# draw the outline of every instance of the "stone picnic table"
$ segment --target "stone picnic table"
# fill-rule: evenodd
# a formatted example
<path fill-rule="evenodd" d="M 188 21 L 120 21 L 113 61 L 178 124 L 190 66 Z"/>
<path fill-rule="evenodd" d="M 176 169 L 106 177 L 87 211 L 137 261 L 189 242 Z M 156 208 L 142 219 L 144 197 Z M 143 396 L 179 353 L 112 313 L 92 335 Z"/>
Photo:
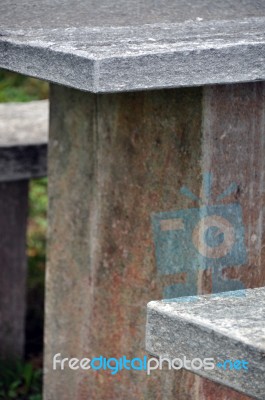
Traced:
<path fill-rule="evenodd" d="M 116 1 L 68 0 L 58 1 L 2 0 L 0 7 L 0 67 L 50 81 L 50 116 L 48 170 L 49 190 L 48 259 L 46 284 L 45 351 L 44 399 L 48 400 L 121 399 L 238 399 L 242 400 L 248 397 L 185 371 L 156 371 L 148 378 L 144 372 L 126 370 L 114 376 L 105 371 L 52 370 L 52 358 L 58 352 L 64 357 L 142 357 L 145 353 L 145 331 L 146 303 L 160 298 L 265 286 L 264 256 L 265 102 L 265 3 L 257 0 L 213 1 Z M 227 231 L 227 225 L 220 220 L 223 211 L 228 218 L 234 209 L 241 215 L 236 222 L 235 246 L 230 252 L 223 246 L 226 255 L 214 254 L 205 267 L 199 230 L 195 239 L 200 257 L 195 271 L 194 246 L 188 244 L 176 253 L 182 265 L 178 268 L 172 246 L 177 230 L 185 231 L 183 223 L 174 223 L 174 211 L 179 209 L 192 225 L 202 210 L 198 208 L 204 199 L 211 206 L 203 211 L 221 214 L 215 221 Z M 168 240 L 163 248 L 158 231 L 159 225 Z M 183 186 L 191 190 L 186 197 L 179 192 Z M 227 190 L 234 181 L 237 186 L 235 192 Z M 159 221 L 164 214 L 166 222 Z"/>

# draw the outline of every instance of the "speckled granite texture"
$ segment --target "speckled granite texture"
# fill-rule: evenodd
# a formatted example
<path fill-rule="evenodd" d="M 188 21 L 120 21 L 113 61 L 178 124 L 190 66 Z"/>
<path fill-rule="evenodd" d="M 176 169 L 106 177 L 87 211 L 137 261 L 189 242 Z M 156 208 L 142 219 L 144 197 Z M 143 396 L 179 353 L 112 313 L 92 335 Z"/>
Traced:
<path fill-rule="evenodd" d="M 246 360 L 248 364 L 248 370 L 229 370 L 217 367 L 212 370 L 201 370 L 193 371 L 200 375 L 228 386 L 258 399 L 265 399 L 265 393 L 265 288 L 251 289 L 241 292 L 230 292 L 216 297 L 202 296 L 178 299 L 170 301 L 153 301 L 148 304 L 148 314 L 146 338 L 146 349 L 153 355 L 173 358 L 186 356 L 188 359 L 213 357 L 216 363 L 222 363 L 226 360 Z"/>
<path fill-rule="evenodd" d="M 1 4 L 0 21 L 0 66 L 15 71 L 79 89 L 94 92 L 112 92 L 159 88 L 203 85 L 208 84 L 252 81 L 265 79 L 264 53 L 265 45 L 265 3 L 260 1 L 211 1 L 207 0 L 193 1 L 148 1 L 136 3 L 131 1 L 77 1 L 72 0 L 56 1 L 46 0 L 40 3 L 26 0 L 3 0 Z"/>

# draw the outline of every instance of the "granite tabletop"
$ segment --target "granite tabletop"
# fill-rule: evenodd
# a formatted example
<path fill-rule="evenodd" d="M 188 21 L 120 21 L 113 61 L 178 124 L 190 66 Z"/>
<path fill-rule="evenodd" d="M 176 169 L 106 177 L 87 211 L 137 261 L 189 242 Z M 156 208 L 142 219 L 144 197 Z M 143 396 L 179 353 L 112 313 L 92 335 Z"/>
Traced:
<path fill-rule="evenodd" d="M 46 0 L 39 2 L 28 0 L 2 0 L 0 6 L 0 67 L 60 84 L 91 92 L 114 92 L 238 82 L 265 80 L 265 0 L 225 0 L 221 2 L 217 0 L 148 0 L 144 1 L 120 0 Z"/>

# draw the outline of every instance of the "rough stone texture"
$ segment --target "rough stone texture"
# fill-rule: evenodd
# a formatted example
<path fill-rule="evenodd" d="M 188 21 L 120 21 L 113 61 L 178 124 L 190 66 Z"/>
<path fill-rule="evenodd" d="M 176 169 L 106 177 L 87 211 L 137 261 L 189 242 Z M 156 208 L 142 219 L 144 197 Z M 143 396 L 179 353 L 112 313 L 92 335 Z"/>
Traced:
<path fill-rule="evenodd" d="M 150 377 L 139 371 L 124 371 L 115 377 L 104 371 L 95 373 L 88 371 L 52 370 L 52 356 L 60 351 L 64 357 L 123 356 L 130 358 L 144 355 L 145 307 L 149 300 L 162 297 L 163 287 L 168 283 L 182 281 L 183 277 L 173 276 L 159 277 L 156 269 L 150 215 L 152 211 L 187 206 L 189 200 L 176 195 L 177 186 L 188 183 L 198 195 L 201 186 L 200 165 L 201 89 L 192 89 L 104 95 L 89 94 L 57 86 L 51 86 L 51 130 L 50 135 L 49 192 L 50 200 L 46 305 L 45 360 L 45 400 L 92 399 L 184 399 L 196 392 L 197 387 L 191 374 L 157 373 Z"/>
<path fill-rule="evenodd" d="M 231 266 L 219 268 L 214 267 L 198 270 L 198 275 L 193 277 L 197 292 L 202 294 L 244 288 L 253 288 L 265 285 L 264 254 L 264 156 L 265 97 L 264 83 L 204 87 L 202 138 L 202 158 L 201 163 L 203 171 L 211 172 L 213 177 L 211 192 L 210 205 L 221 204 L 225 207 L 231 203 L 237 203 L 241 205 L 243 212 L 243 224 L 245 232 L 244 237 L 247 257 L 243 263 L 236 263 Z M 216 397 L 223 399 L 237 399 L 240 395 L 230 392 L 228 396 L 226 390 L 207 380 L 200 380 L 199 395 L 200 400 L 212 399 Z M 236 190 L 221 201 L 217 200 L 219 195 L 233 182 L 237 183 Z M 190 201 L 189 208 L 198 207 L 198 202 Z M 190 289 L 186 286 L 186 294 L 193 294 Z M 205 197 L 202 184 L 201 197 Z M 187 260 L 187 271 L 189 266 L 189 260 Z"/>
<path fill-rule="evenodd" d="M 89 25 L 93 27 L 120 26 L 128 26 L 159 23 L 181 23 L 199 18 L 207 20 L 229 20 L 256 17 L 260 17 L 265 8 L 263 1 L 256 1 L 246 0 L 236 1 L 226 0 L 220 3 L 216 0 L 207 0 L 196 2 L 192 0 L 158 0 L 155 2 L 148 0 L 144 2 L 137 2 L 120 0 L 116 1 L 112 0 L 102 0 L 99 2 L 95 0 L 84 1 L 82 0 L 64 0 L 63 3 L 59 0 L 46 0 L 37 4 L 32 1 L 3 0 L 1 4 L 2 6 L 2 11 L 6 17 L 2 22 L 2 27 L 8 27 L 27 28 L 29 25 L 35 28 L 45 27 L 58 28 L 56 27 L 67 28 L 70 26 L 75 26 L 80 27 Z"/>
<path fill-rule="evenodd" d="M 26 260 L 26 238 L 27 216 L 28 194 L 28 181 L 0 183 L 0 282 L 0 358 L 18 358 L 22 357 L 24 350 L 25 310 L 26 299 L 25 298 L 27 269 Z"/>
<path fill-rule="evenodd" d="M 84 1 L 64 0 L 63 2 L 47 0 L 37 4 L 31 1 L 5 0 L 1 3 L 0 62 L 1 67 L 80 89 L 95 92 L 110 92 L 197 85 L 261 80 L 265 78 L 264 56 L 265 40 L 265 6 L 263 1 L 211 1 L 207 0 L 193 1 L 148 1 L 137 3 L 128 0 L 112 1 Z"/>
<path fill-rule="evenodd" d="M 190 298 L 169 302 L 165 301 L 157 302 L 149 302 L 148 307 L 148 313 L 146 339 L 146 349 L 153 355 L 174 358 L 181 358 L 185 356 L 190 360 L 197 358 L 202 358 L 213 357 L 216 363 L 223 362 L 228 359 L 233 360 L 245 360 L 249 362 L 248 371 L 242 370 L 226 370 L 217 367 L 212 370 L 198 370 L 194 372 L 243 392 L 258 399 L 265 399 L 265 383 L 264 379 L 265 369 L 265 360 L 264 356 L 265 350 L 265 288 L 247 290 L 237 298 L 237 292 L 233 292 L 227 297 L 200 296 L 194 299 Z"/>
<path fill-rule="evenodd" d="M 203 170 L 213 172 L 212 190 L 214 202 L 220 193 L 232 182 L 237 182 L 238 190 L 221 202 L 226 205 L 231 201 L 239 202 L 243 211 L 243 222 L 245 229 L 245 243 L 247 251 L 247 259 L 244 264 L 228 267 L 214 274 L 211 269 L 202 272 L 198 280 L 198 293 L 206 294 L 214 292 L 213 278 L 218 281 L 222 280 L 221 286 L 222 290 L 229 290 L 228 283 L 231 291 L 240 287 L 251 288 L 265 286 L 264 251 L 265 238 L 264 233 L 264 160 L 265 144 L 264 140 L 265 114 L 265 91 L 264 83 L 245 84 L 210 87 L 204 88 L 204 101 L 203 136 L 202 151 L 203 155 L 202 162 Z M 215 384 L 203 379 L 200 386 L 200 400 L 215 399 L 214 393 L 217 389 Z M 219 399 L 238 399 L 238 395 L 228 394 L 223 388 L 218 388 Z"/>
<path fill-rule="evenodd" d="M 124 354 L 130 357 L 144 354 L 145 303 L 153 299 L 161 299 L 166 286 L 187 283 L 187 275 L 183 270 L 180 274 L 159 275 L 155 258 L 155 249 L 151 225 L 151 213 L 197 208 L 199 204 L 178 193 L 183 184 L 188 187 L 199 197 L 202 193 L 202 172 L 209 171 L 214 173 L 212 192 L 214 201 L 234 179 L 237 190 L 224 199 L 224 205 L 235 202 L 242 205 L 247 257 L 244 264 L 214 270 L 207 268 L 193 275 L 199 293 L 208 293 L 217 288 L 226 290 L 239 283 L 244 287 L 265 286 L 263 252 L 263 208 L 264 166 L 262 157 L 264 120 L 264 83 L 211 87 L 202 89 L 188 89 L 96 95 L 52 85 L 51 98 L 50 198 L 49 257 L 47 279 L 45 381 L 45 395 L 47 400 L 59 399 L 114 398 L 173 399 L 184 400 L 247 399 L 247 396 L 183 371 L 176 374 L 169 372 L 155 374 L 148 379 L 141 373 L 127 373 L 114 377 L 104 373 L 90 374 L 68 370 L 51 371 L 52 356 L 60 351 L 64 357 L 120 356 Z M 219 283 L 214 288 L 212 281 Z"/>
<path fill-rule="evenodd" d="M 247 259 L 244 265 L 229 267 L 222 272 L 226 279 L 233 278 L 240 279 L 246 288 L 253 288 L 265 285 L 264 251 L 265 237 L 264 195 L 265 187 L 264 175 L 265 129 L 265 86 L 264 83 L 244 84 L 204 88 L 204 99 L 203 146 L 202 151 L 203 155 L 202 164 L 204 170 L 212 171 L 214 178 L 212 184 L 213 202 L 217 197 L 231 182 L 236 182 L 238 186 L 235 192 L 222 201 L 223 205 L 233 201 L 240 203 L 243 213 L 243 223 L 245 230 L 245 243 L 247 251 Z M 201 283 L 202 293 L 211 293 L 211 280 L 205 276 Z M 208 286 L 208 291 L 204 285 Z"/>
<path fill-rule="evenodd" d="M 197 375 L 196 375 L 200 380 L 201 385 L 198 391 L 198 400 L 215 400 L 218 395 L 218 399 L 227 400 L 249 400 L 253 398 L 239 392 L 234 390 L 229 387 L 225 386 L 222 384 L 217 384 L 217 383 L 206 378 L 202 378 Z"/>
<path fill-rule="evenodd" d="M 14 103 L 0 104 L 0 182 L 14 181 L 45 176 L 47 175 L 47 153 L 48 131 L 48 119 L 49 105 L 47 100 L 36 101 L 25 103 Z"/>
<path fill-rule="evenodd" d="M 40 100 L 38 101 L 34 101 L 23 103 L 4 103 L 0 104 L 0 147 L 34 145 L 47 144 L 48 138 L 49 105 L 49 100 Z"/>
<path fill-rule="evenodd" d="M 156 242 L 156 261 L 160 273 L 164 274 L 189 272 L 192 279 L 186 287 L 170 287 L 171 298 L 176 291 L 176 297 L 201 293 L 208 293 L 262 286 L 265 284 L 264 261 L 264 212 L 264 150 L 265 91 L 263 83 L 255 83 L 210 87 L 204 88 L 202 136 L 202 157 L 201 161 L 202 171 L 211 173 L 212 180 L 209 189 L 209 195 L 206 199 L 205 182 L 201 186 L 200 199 L 191 199 L 188 204 L 188 208 L 183 207 L 170 209 L 165 213 L 155 213 L 155 219 L 159 219 L 161 223 L 167 222 L 168 227 L 163 226 Z M 217 213 L 235 226 L 239 225 L 237 241 L 239 245 L 233 249 L 224 257 L 215 258 L 202 256 L 205 252 L 200 241 L 194 247 L 194 227 L 206 215 L 214 217 Z M 226 195 L 221 196 L 233 183 L 233 190 Z M 234 218 L 234 211 L 238 212 L 240 206 L 243 215 L 238 214 L 238 218 Z M 179 225 L 174 231 L 173 221 Z M 182 196 L 177 189 L 176 196 Z M 192 190 L 192 185 L 184 185 Z M 193 272 L 198 271 L 198 278 Z M 180 230 L 185 230 L 185 235 Z M 178 236 L 177 230 L 181 232 Z"/>

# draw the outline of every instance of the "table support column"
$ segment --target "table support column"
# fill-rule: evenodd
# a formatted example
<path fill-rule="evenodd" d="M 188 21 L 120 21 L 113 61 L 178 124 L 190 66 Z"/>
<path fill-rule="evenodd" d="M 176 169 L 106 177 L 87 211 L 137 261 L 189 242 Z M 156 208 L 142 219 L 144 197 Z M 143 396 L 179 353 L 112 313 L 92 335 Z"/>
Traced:
<path fill-rule="evenodd" d="M 113 376 L 107 371 L 52 371 L 52 358 L 57 353 L 61 353 L 62 357 L 120 357 L 125 355 L 129 358 L 146 355 L 144 347 L 146 303 L 151 300 L 162 298 L 165 286 L 184 280 L 181 276 L 159 276 L 156 267 L 151 221 L 151 213 L 187 207 L 190 201 L 177 192 L 183 184 L 190 186 L 198 195 L 201 184 L 201 88 L 114 94 L 90 94 L 58 86 L 51 86 L 51 114 L 49 152 L 49 195 L 50 199 L 46 304 L 46 361 L 45 400 L 128 398 L 132 399 L 171 398 L 176 392 L 182 379 L 185 387 L 186 373 L 179 373 L 177 378 L 169 371 L 153 373 L 149 378 L 144 371 L 123 371 Z M 189 376 L 189 390 L 192 385 L 193 377 Z"/>
<path fill-rule="evenodd" d="M 228 208 L 230 203 L 239 204 L 242 210 L 242 225 L 244 229 L 244 237 L 245 257 L 235 257 L 234 263 L 224 265 L 224 269 L 219 267 L 217 284 L 221 290 L 252 288 L 265 286 L 265 255 L 264 251 L 265 237 L 265 217 L 264 213 L 265 199 L 265 88 L 264 82 L 239 84 L 212 86 L 204 88 L 203 113 L 203 123 L 202 166 L 204 171 L 211 171 L 213 179 L 212 184 L 213 201 L 217 202 L 218 196 L 234 182 L 236 183 L 235 189 L 218 203 Z M 200 400 L 206 400 L 214 398 L 238 400 L 249 399 L 245 395 L 233 392 L 229 389 L 206 380 L 201 380 L 200 395 Z M 215 291 L 212 270 L 203 271 L 199 285 L 200 293 L 211 293 Z"/>
<path fill-rule="evenodd" d="M 12 182 L 0 183 L 0 280 L 1 284 L 0 293 L 0 319 L 1 323 L 0 330 L 0 358 L 21 358 L 24 353 L 25 325 L 26 295 L 27 262 L 26 253 L 26 239 L 27 223 L 28 201 L 28 180 L 21 180 Z"/>
<path fill-rule="evenodd" d="M 264 109 L 262 84 L 245 84 L 208 88 L 177 89 L 117 94 L 91 94 L 58 86 L 51 86 L 51 114 L 49 154 L 49 194 L 50 198 L 46 306 L 45 400 L 113 398 L 146 399 L 210 399 L 211 386 L 186 371 L 156 371 L 148 378 L 144 372 L 126 370 L 112 376 L 108 371 L 52 370 L 52 358 L 59 352 L 62 358 L 120 357 L 124 355 L 128 358 L 141 357 L 146 354 L 144 347 L 146 302 L 168 296 L 186 295 L 254 286 L 264 285 L 262 266 L 262 200 L 264 173 L 262 158 Z M 203 264 L 201 243 L 189 237 L 174 256 L 174 234 L 178 227 L 171 222 L 180 214 L 185 222 L 183 233 L 204 216 L 201 201 L 213 196 L 212 206 L 216 206 L 216 199 L 234 181 L 235 185 L 225 197 L 219 199 L 224 208 L 218 209 L 221 216 L 236 224 L 236 249 L 230 252 L 234 257 Z M 168 257 L 160 262 L 158 250 L 163 243 L 163 235 L 156 237 L 156 219 L 162 216 L 172 221 L 160 224 L 162 235 L 167 231 Z M 216 397 L 224 400 L 228 394 L 220 386 L 214 385 Z M 261 258 L 250 278 L 248 274 L 252 265 L 254 253 Z M 172 264 L 173 256 L 182 262 L 175 268 Z M 256 164 L 255 172 L 248 173 L 247 167 Z M 229 391 L 229 398 L 238 399 L 236 392 Z M 232 221 L 229 216 L 232 211 L 239 217 Z M 214 234 L 206 240 L 223 238 Z M 252 250 L 253 235 L 258 236 Z M 249 186 L 253 179 L 257 187 Z M 258 200 L 258 210 L 252 210 Z M 194 197 L 187 195 L 191 189 Z M 238 204 L 227 208 L 230 203 Z"/>

